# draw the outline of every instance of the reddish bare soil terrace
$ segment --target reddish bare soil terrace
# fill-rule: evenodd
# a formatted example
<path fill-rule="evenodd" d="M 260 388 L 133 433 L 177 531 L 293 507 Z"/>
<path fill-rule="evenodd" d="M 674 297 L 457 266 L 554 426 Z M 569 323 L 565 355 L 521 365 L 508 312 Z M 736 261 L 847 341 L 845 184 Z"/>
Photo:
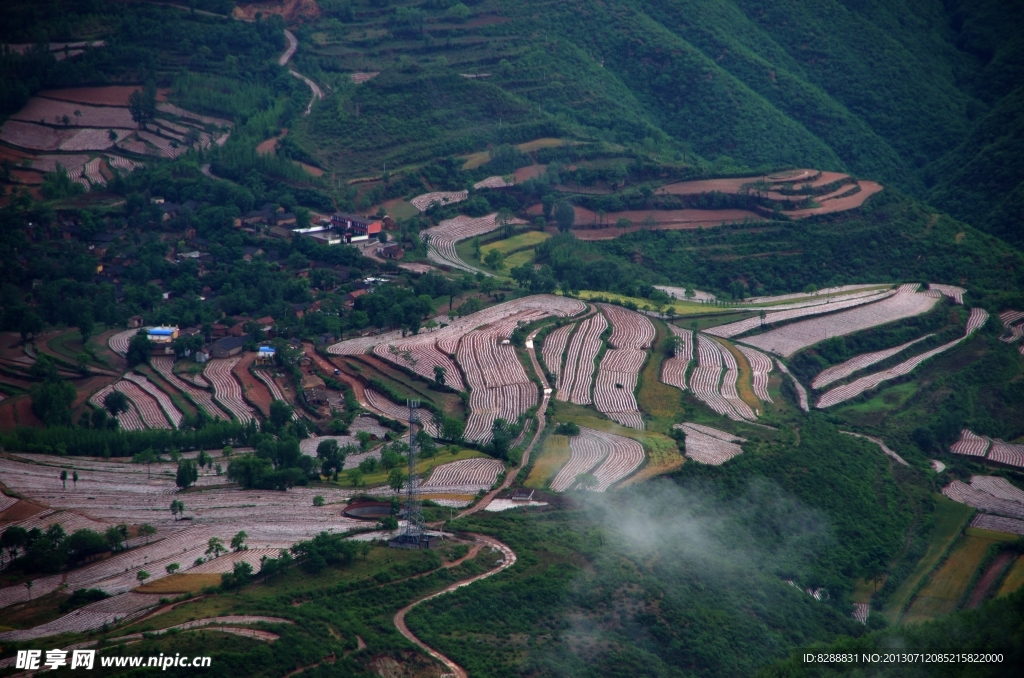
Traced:
<path fill-rule="evenodd" d="M 117 381 L 116 377 L 102 376 L 95 376 L 84 380 L 75 384 L 77 391 L 77 395 L 72 407 L 77 408 L 81 406 L 96 392 Z"/>
<path fill-rule="evenodd" d="M 264 16 L 275 14 L 282 16 L 287 23 L 301 22 L 307 20 L 315 20 L 320 18 L 320 10 L 315 0 L 273 0 L 262 2 L 240 2 L 231 13 L 236 19 L 254 21 L 259 12 Z"/>
<path fill-rule="evenodd" d="M 15 415 L 18 425 L 24 426 L 41 427 L 42 423 L 33 412 L 31 398 L 26 395 L 16 399 L 14 403 Z"/>
<path fill-rule="evenodd" d="M 244 355 L 235 366 L 232 371 L 234 375 L 242 385 L 243 395 L 247 402 L 259 409 L 264 416 L 269 416 L 271 403 L 273 399 L 266 386 L 253 376 L 249 371 L 249 367 L 256 358 L 256 354 L 249 353 Z"/>
<path fill-rule="evenodd" d="M 529 166 L 520 168 L 514 171 L 515 183 L 519 184 L 527 180 L 541 176 L 546 170 L 546 165 L 531 165 Z"/>
<path fill-rule="evenodd" d="M 22 499 L 4 511 L 0 512 L 0 524 L 6 524 L 23 521 L 43 511 L 45 507 L 34 502 Z"/>
<path fill-rule="evenodd" d="M 141 87 L 135 86 L 106 86 L 104 87 L 93 87 L 54 89 L 41 91 L 38 95 L 46 98 L 93 105 L 127 107 L 130 95 Z M 157 101 L 166 101 L 168 90 L 164 88 L 157 90 Z"/>
<path fill-rule="evenodd" d="M 11 431 L 17 426 L 17 422 L 15 416 L 16 401 L 10 399 L 6 399 L 0 403 L 0 430 L 5 431 Z"/>
<path fill-rule="evenodd" d="M 1016 555 L 1012 553 L 1001 553 L 996 557 L 987 570 L 979 579 L 967 605 L 968 609 L 975 609 L 985 600 L 986 594 L 1002 573 L 1008 564 Z"/>
<path fill-rule="evenodd" d="M 802 218 L 815 215 L 845 211 L 859 207 L 871 196 L 883 190 L 883 186 L 875 182 L 869 181 L 859 181 L 860 191 L 851 195 L 829 199 L 825 195 L 815 199 L 822 207 L 788 211 L 784 213 L 793 218 Z M 841 190 L 828 195 L 842 195 L 847 190 Z"/>

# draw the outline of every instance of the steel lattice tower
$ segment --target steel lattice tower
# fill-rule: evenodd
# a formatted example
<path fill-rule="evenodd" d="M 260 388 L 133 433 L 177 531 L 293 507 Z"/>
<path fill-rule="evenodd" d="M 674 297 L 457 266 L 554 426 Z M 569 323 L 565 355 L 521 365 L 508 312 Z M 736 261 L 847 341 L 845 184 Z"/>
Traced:
<path fill-rule="evenodd" d="M 406 525 L 403 529 L 401 536 L 417 543 L 425 532 L 424 520 L 420 495 L 416 475 L 418 451 L 418 443 L 415 435 L 414 424 L 418 423 L 418 416 L 416 410 L 420 404 L 418 400 L 410 399 L 406 401 L 409 411 L 408 421 L 409 425 L 409 432 L 408 473 L 406 489 Z"/>

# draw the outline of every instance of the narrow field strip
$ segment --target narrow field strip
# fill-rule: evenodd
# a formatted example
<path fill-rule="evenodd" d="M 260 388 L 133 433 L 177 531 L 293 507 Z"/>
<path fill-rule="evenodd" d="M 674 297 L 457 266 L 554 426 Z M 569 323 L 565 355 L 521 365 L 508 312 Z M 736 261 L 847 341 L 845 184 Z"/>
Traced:
<path fill-rule="evenodd" d="M 595 361 L 601 347 L 600 337 L 609 324 L 603 315 L 596 314 L 581 322 L 578 329 L 572 336 L 567 349 L 561 384 L 556 393 L 556 400 L 582 405 L 591 404 L 591 385 L 596 368 Z"/>
<path fill-rule="evenodd" d="M 157 401 L 164 414 L 175 428 L 180 427 L 183 420 L 183 415 L 173 403 L 169 396 L 148 380 L 145 376 L 129 372 L 124 375 L 124 378 L 134 383 L 140 388 Z"/>
<path fill-rule="evenodd" d="M 690 423 L 674 424 L 673 429 L 681 430 L 685 436 L 685 457 L 707 465 L 720 465 L 743 452 L 739 444 L 747 441 L 745 439 L 710 427 Z"/>
<path fill-rule="evenodd" d="M 211 359 L 207 363 L 203 373 L 213 386 L 215 395 L 219 402 L 225 406 L 242 424 L 246 424 L 255 418 L 251 409 L 244 400 L 240 384 L 235 377 L 232 371 L 241 358 L 236 357 L 225 359 Z"/>
<path fill-rule="evenodd" d="M 150 362 L 153 368 L 157 370 L 168 383 L 186 395 L 199 407 L 204 410 L 212 417 L 216 419 L 229 420 L 228 416 L 218 407 L 214 403 L 208 391 L 201 390 L 179 378 L 173 371 L 174 359 L 169 357 L 153 357 Z"/>
<path fill-rule="evenodd" d="M 562 370 L 562 358 L 567 346 L 570 334 L 576 327 L 575 323 L 558 328 L 547 335 L 544 339 L 541 352 L 544 364 L 550 373 L 555 377 L 552 388 L 557 388 L 560 382 L 560 377 Z"/>
<path fill-rule="evenodd" d="M 867 375 L 848 384 L 833 389 L 823 394 L 815 407 L 821 409 L 830 407 L 855 397 L 866 391 L 871 389 L 886 381 L 908 374 L 925 361 L 956 346 L 967 339 L 984 324 L 988 317 L 988 312 L 980 308 L 973 308 L 969 317 L 966 330 L 964 336 L 941 346 L 909 359 L 891 368 Z"/>
<path fill-rule="evenodd" d="M 773 368 L 771 359 L 766 355 L 752 348 L 740 345 L 736 345 L 737 349 L 745 356 L 750 364 L 753 375 L 753 389 L 756 396 L 763 402 L 773 402 L 768 392 L 768 375 Z"/>
<path fill-rule="evenodd" d="M 930 337 L 935 334 L 928 334 L 895 347 L 879 351 L 862 354 L 824 370 L 817 375 L 811 385 L 812 389 L 819 390 L 832 383 L 848 377 L 855 372 L 887 359 L 899 353 L 913 345 Z"/>

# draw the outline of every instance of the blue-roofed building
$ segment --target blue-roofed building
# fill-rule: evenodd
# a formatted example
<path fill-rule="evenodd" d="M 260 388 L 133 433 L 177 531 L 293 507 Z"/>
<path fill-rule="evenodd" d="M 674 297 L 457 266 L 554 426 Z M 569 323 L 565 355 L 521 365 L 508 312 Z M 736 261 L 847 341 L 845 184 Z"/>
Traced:
<path fill-rule="evenodd" d="M 273 364 L 276 353 L 275 349 L 270 346 L 260 346 L 258 349 L 257 362 L 260 364 Z"/>
<path fill-rule="evenodd" d="M 154 327 L 147 330 L 149 341 L 156 343 L 169 343 L 178 337 L 179 331 L 179 327 Z"/>

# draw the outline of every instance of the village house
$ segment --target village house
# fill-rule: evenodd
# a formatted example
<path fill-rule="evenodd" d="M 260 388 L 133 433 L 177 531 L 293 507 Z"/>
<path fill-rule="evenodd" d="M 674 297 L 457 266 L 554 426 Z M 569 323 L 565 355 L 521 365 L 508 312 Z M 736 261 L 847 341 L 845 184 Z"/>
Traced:
<path fill-rule="evenodd" d="M 238 354 L 242 351 L 244 344 L 251 338 L 247 335 L 236 337 L 228 337 L 217 341 L 212 344 L 210 348 L 210 353 L 213 358 L 227 358 Z"/>

